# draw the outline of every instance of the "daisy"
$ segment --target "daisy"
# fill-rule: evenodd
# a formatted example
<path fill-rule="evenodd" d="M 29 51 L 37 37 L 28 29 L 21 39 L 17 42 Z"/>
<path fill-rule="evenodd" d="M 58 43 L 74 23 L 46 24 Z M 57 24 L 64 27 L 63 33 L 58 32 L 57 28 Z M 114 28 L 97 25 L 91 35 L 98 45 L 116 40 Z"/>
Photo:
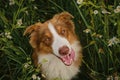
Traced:
<path fill-rule="evenodd" d="M 83 2 L 83 0 L 77 0 L 77 4 L 82 4 Z"/>
<path fill-rule="evenodd" d="M 118 38 L 114 37 L 112 38 L 108 41 L 108 46 L 110 46 L 120 43 L 120 40 Z"/>

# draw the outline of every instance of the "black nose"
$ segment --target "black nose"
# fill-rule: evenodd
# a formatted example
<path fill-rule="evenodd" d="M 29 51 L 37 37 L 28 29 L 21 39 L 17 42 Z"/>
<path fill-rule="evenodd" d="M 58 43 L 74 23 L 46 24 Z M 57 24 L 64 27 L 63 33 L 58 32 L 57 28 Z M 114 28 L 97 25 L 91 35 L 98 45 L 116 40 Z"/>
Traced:
<path fill-rule="evenodd" d="M 59 54 L 62 55 L 67 55 L 69 52 L 69 48 L 66 46 L 62 46 L 64 47 L 59 48 Z"/>

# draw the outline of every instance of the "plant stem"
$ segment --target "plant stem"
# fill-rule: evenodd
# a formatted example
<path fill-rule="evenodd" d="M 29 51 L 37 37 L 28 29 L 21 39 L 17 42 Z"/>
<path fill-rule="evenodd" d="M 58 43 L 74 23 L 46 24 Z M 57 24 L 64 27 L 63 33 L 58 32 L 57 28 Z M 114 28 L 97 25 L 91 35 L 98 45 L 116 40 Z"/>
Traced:
<path fill-rule="evenodd" d="M 87 22 L 87 21 L 84 17 L 81 11 L 77 5 L 75 1 L 76 0 L 73 0 L 74 4 L 78 11 L 81 17 L 85 24 L 87 28 L 90 28 L 90 26 Z M 102 70 L 105 71 L 102 59 L 100 54 L 98 52 L 97 54 L 99 59 L 102 67 Z M 98 47 L 96 43 L 95 46 L 94 46 L 96 51 L 98 51 Z M 96 40 L 92 37 L 91 37 L 94 42 Z M 89 34 L 92 35 L 92 33 Z"/>
<path fill-rule="evenodd" d="M 106 39 L 109 39 L 109 28 L 108 23 L 109 25 L 108 20 L 108 15 L 106 14 L 104 18 L 105 23 L 104 30 L 104 35 Z"/>
<path fill-rule="evenodd" d="M 55 1 L 49 0 L 50 2 L 63 11 L 65 11 L 65 10 L 54 2 Z"/>
<path fill-rule="evenodd" d="M 75 1 L 76 0 L 73 0 L 74 4 L 78 11 L 80 15 L 86 26 L 88 29 L 90 27 L 86 20 L 85 19 L 81 11 L 77 5 Z"/>

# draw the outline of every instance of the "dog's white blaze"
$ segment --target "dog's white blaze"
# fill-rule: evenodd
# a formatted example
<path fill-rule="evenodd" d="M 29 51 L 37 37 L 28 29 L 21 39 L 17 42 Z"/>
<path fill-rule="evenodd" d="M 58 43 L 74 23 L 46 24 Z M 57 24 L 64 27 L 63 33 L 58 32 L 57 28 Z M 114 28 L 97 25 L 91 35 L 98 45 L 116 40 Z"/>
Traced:
<path fill-rule="evenodd" d="M 50 23 L 49 22 L 48 27 L 53 36 L 53 41 L 52 45 L 53 51 L 55 55 L 60 56 L 59 52 L 59 48 L 63 46 L 67 46 L 70 50 L 71 49 L 70 46 L 70 45 L 69 41 L 65 38 L 59 35 L 52 24 Z"/>

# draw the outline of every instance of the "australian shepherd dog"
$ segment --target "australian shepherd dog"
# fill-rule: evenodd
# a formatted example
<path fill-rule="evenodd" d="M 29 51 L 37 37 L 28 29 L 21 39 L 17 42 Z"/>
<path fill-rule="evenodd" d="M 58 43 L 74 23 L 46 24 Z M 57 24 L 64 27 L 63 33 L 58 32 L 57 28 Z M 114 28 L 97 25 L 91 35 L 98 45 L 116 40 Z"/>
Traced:
<path fill-rule="evenodd" d="M 77 37 L 75 33 L 75 28 L 74 24 L 72 20 L 73 16 L 69 13 L 67 12 L 64 12 L 57 14 L 53 16 L 53 18 L 44 22 L 45 23 L 38 22 L 32 25 L 31 25 L 25 30 L 24 35 L 29 34 L 30 34 L 30 38 L 29 42 L 31 45 L 33 49 L 33 53 L 32 57 L 35 65 L 38 66 L 39 63 L 41 65 L 40 69 L 42 74 L 45 74 L 46 78 L 46 80 L 57 80 L 55 79 L 64 80 L 71 80 L 79 71 L 79 67 L 81 66 L 82 58 L 82 49 L 80 43 L 80 42 Z"/>

